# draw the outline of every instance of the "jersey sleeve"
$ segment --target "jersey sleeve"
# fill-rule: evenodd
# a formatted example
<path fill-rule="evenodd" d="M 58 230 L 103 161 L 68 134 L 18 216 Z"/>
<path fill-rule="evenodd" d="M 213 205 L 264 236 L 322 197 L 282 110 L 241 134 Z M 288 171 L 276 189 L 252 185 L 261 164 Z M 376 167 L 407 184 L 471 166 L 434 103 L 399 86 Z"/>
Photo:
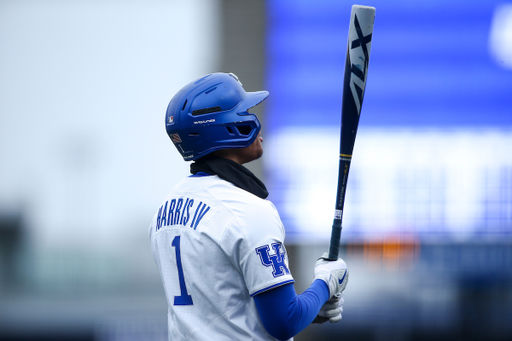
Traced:
<path fill-rule="evenodd" d="M 262 201 L 262 204 L 234 220 L 236 225 L 235 229 L 238 229 L 237 238 L 230 238 L 232 241 L 237 240 L 236 250 L 237 257 L 234 257 L 234 261 L 242 274 L 247 288 L 251 297 L 270 289 L 286 284 L 295 282 L 290 272 L 287 252 L 284 243 L 284 228 L 276 209 L 269 201 Z"/>
<path fill-rule="evenodd" d="M 241 267 L 247 287 L 251 296 L 253 296 L 273 288 L 286 284 L 295 282 L 289 270 L 288 256 L 282 240 L 276 236 L 270 236 L 251 246 L 253 250 L 250 250 L 242 260 Z"/>

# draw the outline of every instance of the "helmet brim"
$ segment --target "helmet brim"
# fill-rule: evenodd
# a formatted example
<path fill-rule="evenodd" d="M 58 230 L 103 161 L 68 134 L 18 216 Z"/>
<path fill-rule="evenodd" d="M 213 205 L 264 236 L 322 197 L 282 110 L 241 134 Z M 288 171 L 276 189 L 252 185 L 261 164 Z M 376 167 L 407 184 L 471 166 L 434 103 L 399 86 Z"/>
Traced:
<path fill-rule="evenodd" d="M 269 93 L 268 91 L 260 91 L 256 92 L 247 92 L 244 97 L 244 99 L 240 102 L 238 106 L 238 110 L 239 112 L 248 110 L 249 109 L 259 104 L 268 97 Z"/>

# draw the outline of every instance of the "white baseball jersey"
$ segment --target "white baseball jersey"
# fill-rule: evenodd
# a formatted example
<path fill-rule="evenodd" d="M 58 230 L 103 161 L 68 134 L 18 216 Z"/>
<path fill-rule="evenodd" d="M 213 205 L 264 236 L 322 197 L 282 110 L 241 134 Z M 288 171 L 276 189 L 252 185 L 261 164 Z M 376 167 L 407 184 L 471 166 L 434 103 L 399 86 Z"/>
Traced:
<path fill-rule="evenodd" d="M 168 303 L 168 318 L 169 340 L 276 340 L 265 329 L 261 321 L 252 296 L 269 289 L 295 281 L 289 271 L 287 254 L 283 243 L 285 235 L 284 228 L 277 211 L 271 202 L 260 198 L 214 175 L 188 177 L 174 187 L 159 209 L 150 226 L 149 232 L 153 254 L 161 275 Z"/>

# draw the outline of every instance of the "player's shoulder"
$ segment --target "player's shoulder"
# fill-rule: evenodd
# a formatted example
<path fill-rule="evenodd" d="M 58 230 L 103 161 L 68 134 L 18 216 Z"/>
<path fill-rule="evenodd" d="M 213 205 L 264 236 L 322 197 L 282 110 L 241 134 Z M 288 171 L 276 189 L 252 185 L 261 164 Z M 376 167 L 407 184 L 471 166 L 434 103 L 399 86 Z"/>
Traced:
<path fill-rule="evenodd" d="M 253 234 L 255 239 L 259 235 L 275 235 L 284 236 L 284 228 L 277 210 L 271 201 L 263 199 L 228 182 L 222 181 L 223 183 L 219 182 L 218 185 L 214 186 L 210 189 L 219 200 L 229 211 L 233 215 L 235 224 L 248 236 Z"/>
<path fill-rule="evenodd" d="M 260 212 L 263 214 L 269 214 L 277 212 L 274 205 L 269 200 L 263 199 L 245 190 L 240 188 L 229 182 L 221 179 L 216 176 L 207 190 L 217 199 L 221 202 L 236 215 L 245 214 L 252 212 Z"/>
<path fill-rule="evenodd" d="M 238 187 L 227 181 L 220 178 L 216 175 L 211 176 L 191 177 L 186 178 L 176 185 L 172 190 L 170 195 L 174 196 L 178 195 L 183 196 L 187 194 L 198 196 L 211 206 L 231 216 L 243 227 L 264 226 L 277 226 L 282 230 L 282 224 L 278 213 L 275 207 L 271 201 L 259 197 L 249 192 Z"/>

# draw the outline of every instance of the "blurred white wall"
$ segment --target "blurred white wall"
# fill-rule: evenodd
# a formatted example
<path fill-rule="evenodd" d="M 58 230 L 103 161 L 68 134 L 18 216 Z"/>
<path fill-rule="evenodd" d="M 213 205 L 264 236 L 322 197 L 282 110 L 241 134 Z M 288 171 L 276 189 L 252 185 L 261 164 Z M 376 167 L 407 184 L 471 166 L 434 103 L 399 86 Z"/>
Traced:
<path fill-rule="evenodd" d="M 474 128 L 411 128 L 389 127 L 383 128 L 362 126 L 358 132 L 348 181 L 343 220 L 343 238 L 345 242 L 377 239 L 404 234 L 421 237 L 423 241 L 510 241 L 509 227 L 512 221 L 512 130 L 505 128 L 486 127 Z M 292 238 L 309 242 L 316 239 L 326 241 L 330 237 L 333 215 L 333 211 L 339 163 L 332 155 L 336 155 L 339 148 L 339 127 L 315 128 L 305 127 L 283 129 L 280 135 L 270 137 L 266 144 L 268 152 L 267 156 L 275 170 L 273 174 L 287 181 L 281 212 L 285 217 L 294 217 L 291 222 L 298 232 Z"/>
<path fill-rule="evenodd" d="M 181 1 L 0 1 L 0 213 L 22 213 L 32 247 L 43 252 L 50 249 L 121 251 L 134 240 L 147 241 L 147 227 L 160 201 L 172 186 L 188 173 L 188 164 L 183 161 L 166 135 L 164 127 L 164 115 L 168 102 L 176 91 L 190 81 L 206 73 L 217 71 L 219 60 L 218 44 L 219 16 L 218 2 L 207 0 Z"/>

